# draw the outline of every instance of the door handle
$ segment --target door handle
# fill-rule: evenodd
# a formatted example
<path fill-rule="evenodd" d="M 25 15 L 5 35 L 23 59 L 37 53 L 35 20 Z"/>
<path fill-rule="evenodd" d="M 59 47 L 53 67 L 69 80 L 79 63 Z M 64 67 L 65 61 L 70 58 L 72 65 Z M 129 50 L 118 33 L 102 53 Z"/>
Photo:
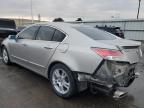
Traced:
<path fill-rule="evenodd" d="M 51 47 L 43 47 L 46 49 L 54 49 Z"/>

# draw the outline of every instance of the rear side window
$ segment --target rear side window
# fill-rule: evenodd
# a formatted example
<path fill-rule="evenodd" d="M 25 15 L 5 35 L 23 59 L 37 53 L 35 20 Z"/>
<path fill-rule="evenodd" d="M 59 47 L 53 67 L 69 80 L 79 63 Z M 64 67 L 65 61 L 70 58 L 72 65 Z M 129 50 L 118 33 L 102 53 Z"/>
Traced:
<path fill-rule="evenodd" d="M 52 38 L 54 34 L 55 30 L 56 29 L 46 26 L 42 26 L 39 30 L 38 34 L 37 35 L 36 39 L 39 40 L 51 41 Z"/>
<path fill-rule="evenodd" d="M 27 28 L 27 29 L 20 33 L 18 38 L 21 39 L 34 39 L 36 31 L 38 30 L 39 26 L 34 26 Z"/>
<path fill-rule="evenodd" d="M 62 42 L 66 35 L 63 33 L 57 30 L 56 30 L 52 39 L 52 41 Z"/>
<path fill-rule="evenodd" d="M 109 33 L 102 30 L 96 29 L 98 28 L 86 27 L 74 27 L 76 30 L 80 32 L 93 39 L 94 40 L 112 40 L 116 39 L 116 35 L 115 37 L 114 35 Z"/>
<path fill-rule="evenodd" d="M 14 20 L 1 19 L 0 20 L 0 27 L 5 28 L 7 28 L 16 29 L 16 25 Z"/>

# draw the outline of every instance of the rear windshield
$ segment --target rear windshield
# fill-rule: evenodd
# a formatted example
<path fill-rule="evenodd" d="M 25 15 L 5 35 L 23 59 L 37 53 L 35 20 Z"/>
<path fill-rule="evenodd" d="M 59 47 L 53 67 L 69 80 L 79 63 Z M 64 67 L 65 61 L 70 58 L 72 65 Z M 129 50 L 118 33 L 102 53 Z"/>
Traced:
<path fill-rule="evenodd" d="M 116 39 L 116 35 L 115 37 L 114 35 L 109 33 L 102 30 L 96 29 L 98 28 L 86 27 L 74 27 L 75 29 L 89 37 L 95 40 L 112 40 Z"/>
<path fill-rule="evenodd" d="M 3 28 L 7 28 L 16 29 L 16 25 L 14 21 L 12 20 L 10 20 L 0 19 L 0 27 Z"/>

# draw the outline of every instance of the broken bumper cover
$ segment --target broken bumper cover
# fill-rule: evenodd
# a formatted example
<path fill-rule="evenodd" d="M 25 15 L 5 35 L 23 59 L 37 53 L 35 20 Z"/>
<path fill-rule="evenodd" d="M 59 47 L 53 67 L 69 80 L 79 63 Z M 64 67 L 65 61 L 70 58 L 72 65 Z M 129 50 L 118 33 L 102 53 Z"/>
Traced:
<path fill-rule="evenodd" d="M 90 75 L 84 74 L 78 74 L 78 80 L 81 81 L 85 81 L 90 82 L 93 88 L 97 90 L 105 92 L 109 94 L 113 95 L 113 97 L 120 97 L 125 96 L 126 93 L 122 91 L 118 90 L 117 89 L 117 88 L 122 87 L 128 87 L 133 82 L 135 78 L 137 78 L 139 74 L 135 72 L 135 70 L 136 64 L 130 64 L 126 62 L 121 62 L 111 61 L 105 60 L 101 65 L 94 73 L 95 74 Z M 121 96 L 118 96 L 119 95 Z"/>

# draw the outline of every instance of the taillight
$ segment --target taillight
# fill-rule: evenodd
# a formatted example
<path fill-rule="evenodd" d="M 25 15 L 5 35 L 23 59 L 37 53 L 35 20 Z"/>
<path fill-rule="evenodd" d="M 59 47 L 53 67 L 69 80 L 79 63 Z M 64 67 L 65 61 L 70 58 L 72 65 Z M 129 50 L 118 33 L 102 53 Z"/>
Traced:
<path fill-rule="evenodd" d="M 101 48 L 91 48 L 93 51 L 99 55 L 104 58 L 109 57 L 113 57 L 122 56 L 122 52 L 118 50 L 114 50 Z"/>

